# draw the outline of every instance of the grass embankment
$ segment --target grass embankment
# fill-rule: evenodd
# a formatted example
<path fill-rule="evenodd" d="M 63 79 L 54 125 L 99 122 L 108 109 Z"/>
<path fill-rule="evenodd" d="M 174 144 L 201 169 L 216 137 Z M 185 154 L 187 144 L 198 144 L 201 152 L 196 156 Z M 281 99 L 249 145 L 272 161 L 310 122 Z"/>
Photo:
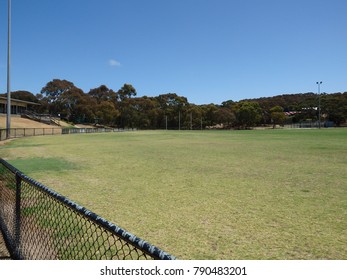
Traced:
<path fill-rule="evenodd" d="M 11 116 L 11 123 L 10 127 L 13 128 L 53 128 L 57 126 L 53 126 L 38 122 L 29 119 L 18 117 L 20 116 Z M 5 129 L 6 127 L 6 116 L 4 115 L 0 115 L 0 128 Z"/>
<path fill-rule="evenodd" d="M 337 129 L 327 130 L 314 130 L 223 131 L 183 132 L 149 131 L 126 133 L 37 137 L 17 140 L 0 148 L 0 153 L 18 168 L 30 176 L 142 238 L 182 259 L 347 259 L 347 130 Z"/>

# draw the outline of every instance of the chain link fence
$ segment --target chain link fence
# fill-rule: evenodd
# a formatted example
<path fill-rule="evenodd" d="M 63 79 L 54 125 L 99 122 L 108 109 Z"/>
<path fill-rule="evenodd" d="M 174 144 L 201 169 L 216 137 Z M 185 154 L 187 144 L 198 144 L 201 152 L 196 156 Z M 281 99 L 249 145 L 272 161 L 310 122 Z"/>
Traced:
<path fill-rule="evenodd" d="M 7 129 L 0 129 L 0 141 L 7 140 L 5 139 L 12 138 L 17 138 L 33 136 L 38 136 L 51 135 L 62 134 L 62 128 L 13 128 L 9 130 L 9 137 L 7 137 Z"/>
<path fill-rule="evenodd" d="M 118 132 L 129 131 L 135 131 L 138 129 L 134 128 L 93 128 L 65 128 L 63 129 L 62 130 L 62 134 L 70 134 L 97 133 Z"/>
<path fill-rule="evenodd" d="M 176 258 L 167 253 L 100 217 L 94 213 L 53 191 L 23 174 L 3 159 L 0 159 L 0 228 L 3 233 L 8 248 L 13 259 L 66 260 L 143 260 L 150 259 L 171 260 Z"/>
<path fill-rule="evenodd" d="M 0 129 L 0 142 L 9 138 L 17 138 L 34 136 L 57 135 L 66 134 L 70 134 L 93 133 L 99 133 L 116 132 L 131 131 L 135 131 L 137 128 L 124 128 L 126 129 L 118 128 L 62 128 L 59 127 L 55 128 L 11 128 L 9 131 L 9 137 L 7 137 L 7 129 Z"/>

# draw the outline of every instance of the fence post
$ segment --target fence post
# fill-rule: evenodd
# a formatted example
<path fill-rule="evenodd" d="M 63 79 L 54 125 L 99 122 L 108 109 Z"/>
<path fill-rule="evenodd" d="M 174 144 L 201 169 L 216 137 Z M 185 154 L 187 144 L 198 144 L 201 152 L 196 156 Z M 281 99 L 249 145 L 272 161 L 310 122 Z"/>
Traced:
<path fill-rule="evenodd" d="M 16 196 L 15 215 L 15 254 L 17 259 L 22 259 L 21 254 L 21 184 L 22 180 L 20 176 L 16 172 Z"/>

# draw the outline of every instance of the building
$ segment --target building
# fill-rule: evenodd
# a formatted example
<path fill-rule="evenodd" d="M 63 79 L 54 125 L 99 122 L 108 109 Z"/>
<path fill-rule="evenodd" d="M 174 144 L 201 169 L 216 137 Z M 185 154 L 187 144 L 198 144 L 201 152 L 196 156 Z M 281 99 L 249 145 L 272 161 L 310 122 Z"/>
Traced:
<path fill-rule="evenodd" d="M 21 100 L 17 99 L 12 99 L 11 97 L 11 114 L 16 114 L 20 115 L 21 114 L 25 111 L 30 110 L 34 106 L 39 106 L 40 104 L 38 103 Z M 6 114 L 7 112 L 7 97 L 0 96 L 0 114 Z"/>

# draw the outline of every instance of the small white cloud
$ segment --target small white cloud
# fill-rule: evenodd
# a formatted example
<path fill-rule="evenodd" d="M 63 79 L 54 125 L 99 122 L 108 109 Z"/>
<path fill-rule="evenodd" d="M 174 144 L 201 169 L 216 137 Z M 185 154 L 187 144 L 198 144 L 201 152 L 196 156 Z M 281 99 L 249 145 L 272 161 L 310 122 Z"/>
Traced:
<path fill-rule="evenodd" d="M 121 66 L 120 62 L 116 61 L 118 60 L 110 59 L 109 61 L 109 65 L 113 67 L 117 67 Z"/>

